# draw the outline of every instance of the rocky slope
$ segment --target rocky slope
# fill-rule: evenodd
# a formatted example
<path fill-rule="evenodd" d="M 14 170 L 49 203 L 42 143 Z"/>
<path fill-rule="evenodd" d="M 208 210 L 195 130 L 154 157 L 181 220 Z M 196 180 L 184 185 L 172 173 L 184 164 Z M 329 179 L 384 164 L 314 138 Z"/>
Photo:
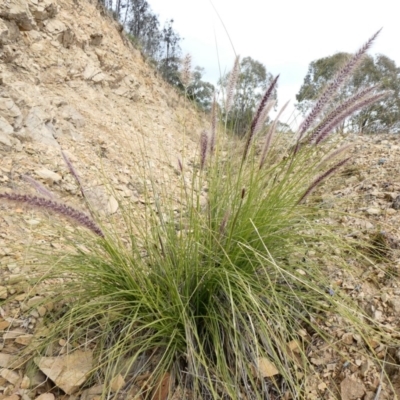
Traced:
<path fill-rule="evenodd" d="M 28 175 L 43 183 L 65 202 L 83 207 L 80 191 L 61 156 L 61 148 L 68 154 L 98 209 L 103 212 L 104 221 L 119 214 L 115 197 L 125 198 L 140 207 L 143 202 L 143 172 L 149 172 L 157 179 L 170 182 L 171 193 L 178 182 L 177 161 L 184 152 L 186 164 L 193 164 L 200 132 L 207 124 L 203 117 L 160 79 L 125 37 L 120 27 L 95 0 L 1 0 L 0 5 L 0 191 L 35 192 L 20 175 Z M 397 340 L 400 323 L 400 290 L 397 277 L 399 266 L 400 179 L 399 174 L 400 142 L 398 136 L 381 136 L 377 137 L 353 137 L 352 164 L 319 193 L 327 207 L 345 209 L 352 214 L 331 222 L 341 225 L 351 238 L 368 241 L 382 233 L 382 241 L 387 240 L 385 251 L 392 253 L 387 262 L 378 262 L 365 271 L 354 266 L 352 273 L 334 266 L 326 266 L 331 276 L 334 291 L 343 291 L 355 300 Z M 43 359 L 38 362 L 42 372 L 31 374 L 24 368 L 12 369 L 12 357 L 28 344 L 51 308 L 39 305 L 45 294 L 40 289 L 28 285 L 26 277 L 35 272 L 35 265 L 22 262 L 28 245 L 58 249 L 66 244 L 49 227 L 50 218 L 44 213 L 0 201 L 0 400 L 98 399 L 102 388 L 96 386 L 80 392 L 76 382 L 83 382 L 90 364 L 90 354 L 78 353 L 73 357 L 63 356 L 53 360 Z M 398 373 L 400 354 L 396 347 L 388 349 L 372 337 L 363 339 L 338 319 L 326 321 L 326 329 L 336 336 L 340 354 L 318 342 L 311 342 L 307 353 L 314 370 L 305 383 L 308 399 L 392 399 L 400 395 L 400 381 Z M 385 363 L 385 370 L 365 357 L 365 341 Z M 108 192 L 105 182 L 110 182 L 117 193 Z M 65 221 L 66 232 L 76 229 Z M 13 296 L 13 302 L 1 303 Z"/>
<path fill-rule="evenodd" d="M 160 78 L 125 37 L 121 28 L 96 1 L 78 0 L 1 0 L 0 5 L 0 191 L 17 190 L 34 194 L 34 189 L 20 177 L 25 174 L 43 183 L 65 202 L 83 208 L 80 191 L 61 156 L 61 150 L 68 154 L 96 208 L 102 213 L 104 222 L 112 214 L 117 215 L 118 204 L 115 197 L 128 199 L 139 208 L 144 201 L 142 197 L 144 176 L 148 172 L 175 187 L 179 178 L 177 174 L 178 160 L 184 152 L 187 162 L 195 156 L 199 134 L 207 124 L 203 116 Z M 48 310 L 42 309 L 40 313 L 27 314 L 24 304 L 31 299 L 42 295 L 27 285 L 27 278 L 36 268 L 31 265 L 21 266 L 20 262 L 27 245 L 44 243 L 51 248 L 60 248 L 59 238 L 49 231 L 47 214 L 0 202 L 0 398 L 27 399 L 35 398 L 49 389 L 29 379 L 23 369 L 11 372 L 10 355 L 19 351 L 28 342 L 37 325 Z M 17 301 L 5 304 L 1 303 L 12 294 L 17 294 Z M 14 330 L 23 334 L 24 339 L 10 340 Z M 117 193 L 111 194 L 105 184 L 110 183 Z M 66 222 L 67 231 L 75 228 Z M 41 375 L 42 384 L 48 380 Z"/>

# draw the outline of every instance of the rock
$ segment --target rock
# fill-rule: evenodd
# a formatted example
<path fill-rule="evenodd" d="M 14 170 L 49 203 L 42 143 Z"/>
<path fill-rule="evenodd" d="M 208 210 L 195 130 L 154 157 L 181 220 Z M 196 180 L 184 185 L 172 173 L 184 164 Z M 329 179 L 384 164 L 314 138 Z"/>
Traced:
<path fill-rule="evenodd" d="M 366 212 L 370 215 L 378 215 L 382 212 L 381 211 L 379 208 L 373 207 L 371 207 L 366 210 Z"/>
<path fill-rule="evenodd" d="M 271 361 L 264 357 L 259 357 L 261 358 L 257 358 L 257 364 L 254 373 L 255 376 L 261 376 L 262 378 L 271 377 L 275 375 L 279 374 L 279 372 L 276 367 L 274 363 L 271 362 Z"/>
<path fill-rule="evenodd" d="M 78 129 L 84 127 L 85 125 L 85 120 L 83 116 L 72 106 L 68 105 L 64 105 L 60 110 L 60 114 L 63 119 L 72 123 L 73 126 Z"/>
<path fill-rule="evenodd" d="M 21 400 L 20 396 L 16 394 L 12 394 L 12 395 L 0 398 L 3 400 Z"/>
<path fill-rule="evenodd" d="M 51 393 L 44 393 L 35 398 L 35 400 L 55 400 L 55 396 Z"/>
<path fill-rule="evenodd" d="M 102 73 L 102 70 L 94 65 L 90 62 L 86 65 L 84 72 L 83 73 L 83 78 L 86 80 L 92 79 L 94 76 L 100 73 Z"/>
<path fill-rule="evenodd" d="M 29 31 L 35 28 L 36 24 L 27 4 L 26 0 L 13 0 L 13 2 L 4 2 L 0 3 L 0 17 L 11 21 L 15 21 L 19 28 L 24 31 Z"/>
<path fill-rule="evenodd" d="M 96 398 L 96 395 L 100 395 L 102 394 L 104 390 L 104 386 L 101 384 L 92 387 L 88 389 L 83 390 L 81 396 L 81 400 L 92 400 Z M 101 396 L 98 397 L 101 398 Z"/>
<path fill-rule="evenodd" d="M 4 98 L 0 97 L 0 116 L 1 116 L 8 120 L 8 122 L 12 121 L 13 123 L 13 118 L 21 116 L 21 111 L 11 98 Z"/>
<path fill-rule="evenodd" d="M 6 44 L 7 42 L 9 31 L 8 27 L 5 22 L 1 19 L 0 20 L 0 44 Z"/>
<path fill-rule="evenodd" d="M 121 390 L 125 384 L 125 381 L 121 374 L 119 374 L 111 380 L 110 385 L 110 387 L 113 392 L 117 392 Z"/>
<path fill-rule="evenodd" d="M 56 19 L 52 19 L 47 21 L 46 20 L 45 27 L 46 31 L 50 34 L 55 36 L 58 37 L 67 29 L 66 25 L 61 21 Z M 60 38 L 60 43 L 62 40 L 60 36 Z"/>
<path fill-rule="evenodd" d="M 30 334 L 27 334 L 19 336 L 15 339 L 15 342 L 21 345 L 26 346 L 32 341 L 33 337 L 34 336 Z"/>
<path fill-rule="evenodd" d="M 393 209 L 398 210 L 400 209 L 400 195 L 398 195 L 393 201 L 393 202 L 391 206 Z"/>
<path fill-rule="evenodd" d="M 41 371 L 68 395 L 75 393 L 86 380 L 93 366 L 93 356 L 91 351 L 82 351 L 78 350 L 65 356 L 57 357 L 47 357 L 35 358 L 34 361 Z"/>
<path fill-rule="evenodd" d="M 365 388 L 363 384 L 359 381 L 354 380 L 348 377 L 342 381 L 340 385 L 341 391 L 341 399 L 344 400 L 355 400 L 361 398 L 362 398 L 365 393 Z"/>
<path fill-rule="evenodd" d="M 60 182 L 62 180 L 62 176 L 57 173 L 54 172 L 45 168 L 41 168 L 43 169 L 37 170 L 34 172 L 40 177 L 46 181 L 51 184 Z"/>
<path fill-rule="evenodd" d="M 0 367 L 5 368 L 9 367 L 12 359 L 12 356 L 10 354 L 0 353 Z"/>
<path fill-rule="evenodd" d="M 4 134 L 1 131 L 0 134 L 0 144 L 3 144 L 10 147 L 12 146 L 12 143 L 8 135 Z"/>
<path fill-rule="evenodd" d="M 400 315 L 400 298 L 396 297 L 394 298 L 393 298 L 388 301 L 389 305 L 393 308 L 393 311 L 397 314 L 395 315 Z"/>
<path fill-rule="evenodd" d="M 342 337 L 343 344 L 344 343 L 348 345 L 351 345 L 353 342 L 353 334 L 350 332 L 346 333 L 344 333 Z"/>
<path fill-rule="evenodd" d="M 18 373 L 16 373 L 16 372 L 6 368 L 0 370 L 0 376 L 4 378 L 5 380 L 14 385 L 17 383 L 20 378 Z"/>
<path fill-rule="evenodd" d="M 103 35 L 102 33 L 95 33 L 90 35 L 90 45 L 93 46 L 98 46 L 102 43 Z"/>
<path fill-rule="evenodd" d="M 8 135 L 12 134 L 14 130 L 13 128 L 8 122 L 5 118 L 0 116 L 0 133 L 2 133 Z"/>
<path fill-rule="evenodd" d="M 32 14 L 36 21 L 43 21 L 56 16 L 58 11 L 56 2 L 52 0 L 30 0 L 29 7 Z"/>
<path fill-rule="evenodd" d="M 8 292 L 6 287 L 2 286 L 0 286 L 0 299 L 7 299 L 8 295 Z"/>
<path fill-rule="evenodd" d="M 60 36 L 59 39 L 60 43 L 66 48 L 70 48 L 73 43 L 74 45 L 75 39 L 75 35 L 74 33 L 71 29 L 67 27 Z"/>
<path fill-rule="evenodd" d="M 26 375 L 25 374 L 22 380 L 20 385 L 21 389 L 29 389 L 31 385 L 31 381 L 29 377 Z"/>
<path fill-rule="evenodd" d="M 53 130 L 47 124 L 50 120 L 50 118 L 46 112 L 40 107 L 36 106 L 31 108 L 25 120 L 25 124 L 27 132 L 33 139 L 41 143 L 57 147 L 60 147 L 53 135 Z"/>
<path fill-rule="evenodd" d="M 116 199 L 112 196 L 110 196 L 108 200 L 107 207 L 107 213 L 110 214 L 114 214 L 118 209 L 119 205 Z"/>

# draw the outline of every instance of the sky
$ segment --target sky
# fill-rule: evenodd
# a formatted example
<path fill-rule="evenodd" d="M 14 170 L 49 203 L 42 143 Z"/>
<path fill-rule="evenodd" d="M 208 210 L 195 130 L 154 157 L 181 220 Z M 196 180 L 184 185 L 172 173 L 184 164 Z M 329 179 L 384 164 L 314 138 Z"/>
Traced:
<path fill-rule="evenodd" d="M 273 75 L 280 74 L 278 90 L 278 99 L 280 106 L 290 99 L 290 105 L 285 117 L 288 123 L 293 116 L 295 97 L 301 86 L 311 61 L 342 51 L 352 53 L 356 51 L 379 29 L 383 28 L 368 54 L 384 54 L 400 65 L 400 28 L 399 15 L 400 3 L 396 6 L 397 0 L 335 0 L 334 2 L 325 0 L 280 0 L 276 1 L 256 0 L 148 0 L 153 12 L 158 15 L 162 26 L 167 19 L 174 19 L 174 28 L 184 39 L 181 43 L 183 54 L 191 53 L 193 66 L 205 67 L 204 80 L 215 84 L 221 75 L 231 69 L 236 53 L 242 58 L 249 56 L 263 63 Z"/>

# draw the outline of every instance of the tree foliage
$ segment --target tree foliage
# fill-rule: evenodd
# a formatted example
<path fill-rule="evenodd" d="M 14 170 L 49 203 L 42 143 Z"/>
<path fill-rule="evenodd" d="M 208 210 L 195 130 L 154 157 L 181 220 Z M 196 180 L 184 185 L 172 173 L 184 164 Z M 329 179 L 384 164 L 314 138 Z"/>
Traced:
<path fill-rule="evenodd" d="M 250 57 L 245 57 L 240 63 L 240 72 L 238 78 L 237 84 L 234 90 L 234 102 L 232 108 L 227 117 L 228 125 L 235 133 L 241 136 L 246 134 L 246 130 L 250 123 L 255 110 L 262 97 L 263 93 L 272 81 L 273 77 L 262 63 Z M 226 89 L 228 85 L 230 72 L 221 79 L 220 84 Z M 274 98 L 277 98 L 276 89 L 274 92 Z"/>
<path fill-rule="evenodd" d="M 215 90 L 214 85 L 208 82 L 202 80 L 204 69 L 198 66 L 194 70 L 192 74 L 192 79 L 190 83 L 187 88 L 187 94 L 188 98 L 196 102 L 202 109 L 206 110 L 210 110 L 213 98 L 213 94 Z"/>
<path fill-rule="evenodd" d="M 372 133 L 385 132 L 400 133 L 400 68 L 396 66 L 395 62 L 384 55 L 371 56 L 367 55 L 363 59 L 358 69 L 335 98 L 336 102 L 341 102 L 344 98 L 348 97 L 365 88 L 377 86 L 381 89 L 393 91 L 391 95 L 368 107 L 348 118 L 341 128 L 357 132 Z M 331 56 L 319 59 L 310 63 L 308 71 L 303 83 L 296 97 L 298 102 L 297 108 L 304 113 L 308 111 L 329 81 L 333 78 L 335 74 L 350 56 L 346 53 L 337 53 Z"/>

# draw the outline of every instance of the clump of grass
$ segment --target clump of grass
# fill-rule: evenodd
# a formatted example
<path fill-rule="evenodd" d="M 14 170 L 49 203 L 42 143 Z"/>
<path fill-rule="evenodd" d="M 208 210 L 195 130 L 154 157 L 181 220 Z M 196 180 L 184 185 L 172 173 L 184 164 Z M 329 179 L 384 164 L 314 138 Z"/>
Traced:
<path fill-rule="evenodd" d="M 73 252 L 62 254 L 44 279 L 68 274 L 69 278 L 62 290 L 62 297 L 71 299 L 61 314 L 54 314 L 47 346 L 57 355 L 57 343 L 62 336 L 74 348 L 85 346 L 94 349 L 97 373 L 92 376 L 105 383 L 103 399 L 111 395 L 110 381 L 120 374 L 126 383 L 120 392 L 126 395 L 134 385 L 144 398 L 159 399 L 165 388 L 172 395 L 193 399 L 228 399 L 305 398 L 304 377 L 309 368 L 306 349 L 312 336 L 327 337 L 318 321 L 330 313 L 338 313 L 350 323 L 357 324 L 360 309 L 351 308 L 345 296 L 330 290 L 329 276 L 318 261 L 318 252 L 328 254 L 338 243 L 333 234 L 320 223 L 324 211 L 310 200 L 312 190 L 348 161 L 348 157 L 329 163 L 343 151 L 327 154 L 317 138 L 326 138 L 337 119 L 345 117 L 365 104 L 363 95 L 353 99 L 322 121 L 314 122 L 370 45 L 372 38 L 345 66 L 301 126 L 293 150 L 287 140 L 275 134 L 275 122 L 265 138 L 260 159 L 255 131 L 276 82 L 276 78 L 266 92 L 243 141 L 226 142 L 217 135 L 216 108 L 214 103 L 210 135 L 202 133 L 199 148 L 199 168 L 193 170 L 191 185 L 185 180 L 182 163 L 179 159 L 182 182 L 180 190 L 184 211 L 176 217 L 169 189 L 158 190 L 152 177 L 150 185 L 154 193 L 155 207 L 147 210 L 144 219 L 135 219 L 127 206 L 123 210 L 129 242 L 100 227 L 88 217 L 67 208 L 61 209 L 54 201 L 25 195 L 5 194 L 0 197 L 12 201 L 22 201 L 70 217 L 96 234 L 96 240 L 78 241 Z M 317 255 L 304 263 L 303 257 L 312 248 Z M 238 57 L 231 78 L 232 88 L 238 71 Z M 76 171 L 66 158 L 69 169 L 81 185 Z M 226 109 L 232 101 L 229 88 Z M 206 202 L 201 201 L 202 193 L 206 193 Z"/>

